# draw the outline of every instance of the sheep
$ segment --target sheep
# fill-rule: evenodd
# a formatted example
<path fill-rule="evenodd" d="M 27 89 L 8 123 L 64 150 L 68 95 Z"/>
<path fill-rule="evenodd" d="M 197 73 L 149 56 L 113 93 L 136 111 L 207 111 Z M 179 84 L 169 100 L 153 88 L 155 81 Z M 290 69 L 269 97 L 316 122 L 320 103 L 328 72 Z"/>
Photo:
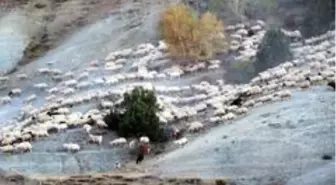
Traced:
<path fill-rule="evenodd" d="M 182 146 L 183 146 L 188 143 L 188 139 L 184 137 L 178 140 L 175 140 L 174 143 L 175 144 Z"/>
<path fill-rule="evenodd" d="M 30 103 L 34 101 L 35 99 L 36 101 L 37 96 L 35 94 L 31 94 L 33 95 L 28 96 L 25 100 L 26 103 Z"/>
<path fill-rule="evenodd" d="M 283 86 L 288 87 L 293 87 L 297 86 L 297 83 L 294 81 L 284 81 L 283 84 Z"/>
<path fill-rule="evenodd" d="M 323 77 L 318 75 L 316 75 L 314 76 L 308 77 L 308 80 L 312 83 L 318 83 L 322 81 L 323 81 Z"/>
<path fill-rule="evenodd" d="M 62 71 L 59 69 L 51 69 L 50 72 L 51 73 L 54 75 L 58 75 L 62 74 Z"/>
<path fill-rule="evenodd" d="M 93 143 L 97 143 L 99 146 L 101 144 L 103 140 L 103 136 L 101 135 L 93 135 L 89 134 L 89 139 L 90 137 L 89 141 Z"/>
<path fill-rule="evenodd" d="M 227 114 L 223 116 L 223 120 L 230 121 L 228 120 L 232 120 L 236 118 L 236 115 L 234 113 L 231 112 L 227 113 Z"/>
<path fill-rule="evenodd" d="M 36 129 L 35 129 L 31 131 L 33 135 L 33 136 L 38 137 L 48 137 L 49 135 L 48 131 L 46 130 L 48 129 L 38 128 Z"/>
<path fill-rule="evenodd" d="M 71 80 L 66 81 L 65 80 L 64 85 L 69 87 L 73 87 L 78 84 L 78 81 L 73 79 Z M 87 72 L 84 72 L 85 75 Z"/>
<path fill-rule="evenodd" d="M 70 152 L 78 152 L 80 150 L 80 146 L 78 144 L 72 143 L 66 143 L 62 145 L 62 147 L 65 151 Z"/>
<path fill-rule="evenodd" d="M 83 129 L 87 132 L 85 133 L 90 133 L 90 132 L 92 128 L 92 126 L 88 124 L 84 124 L 83 127 Z"/>
<path fill-rule="evenodd" d="M 1 98 L 0 99 L 0 103 L 4 105 L 7 104 L 9 104 L 12 100 L 12 98 L 8 96 L 6 96 Z"/>
<path fill-rule="evenodd" d="M 8 135 L 4 137 L 3 137 L 1 141 L 1 145 L 9 145 L 13 144 L 16 140 L 17 138 L 13 136 L 9 135 Z"/>
<path fill-rule="evenodd" d="M 240 40 L 242 40 L 242 36 L 239 34 L 231 34 L 230 37 L 234 40 L 242 41 Z"/>
<path fill-rule="evenodd" d="M 103 101 L 100 103 L 101 107 L 105 109 L 106 108 L 112 108 L 113 106 L 113 102 L 109 101 Z"/>
<path fill-rule="evenodd" d="M 24 152 L 30 152 L 32 150 L 32 146 L 31 143 L 27 142 L 24 142 L 14 145 L 14 151 L 17 152 L 21 152 L 19 153 Z"/>
<path fill-rule="evenodd" d="M 19 74 L 15 77 L 18 78 L 20 80 L 24 80 L 28 78 L 29 77 L 25 74 Z"/>
<path fill-rule="evenodd" d="M 147 136 L 144 136 L 140 137 L 140 142 L 145 143 L 149 143 L 150 141 L 150 140 Z"/>
<path fill-rule="evenodd" d="M 280 98 L 287 98 L 291 97 L 291 92 L 288 90 L 284 90 L 276 93 Z"/>
<path fill-rule="evenodd" d="M 260 97 L 258 100 L 263 103 L 265 103 L 273 100 L 273 97 L 270 95 L 267 95 Z"/>
<path fill-rule="evenodd" d="M 44 90 L 49 86 L 45 83 L 37 83 L 39 84 L 35 84 L 34 87 L 40 90 Z"/>
<path fill-rule="evenodd" d="M 271 79 L 272 77 L 272 75 L 267 71 L 259 73 L 259 75 L 262 81 L 267 81 Z"/>
<path fill-rule="evenodd" d="M 96 125 L 101 128 L 105 128 L 108 127 L 108 126 L 103 119 L 100 119 L 96 120 Z"/>
<path fill-rule="evenodd" d="M 33 136 L 32 135 L 31 133 L 22 133 L 22 136 L 19 138 L 23 141 L 27 141 L 31 140 Z"/>
<path fill-rule="evenodd" d="M 4 153 L 10 153 L 14 152 L 14 147 L 11 145 L 7 145 L 0 147 L 0 151 Z"/>
<path fill-rule="evenodd" d="M 239 115 L 243 115 L 247 114 L 248 110 L 246 107 L 241 107 L 237 108 L 235 112 L 237 112 L 235 113 Z"/>
<path fill-rule="evenodd" d="M 52 88 L 47 90 L 48 93 L 50 94 L 54 94 L 60 91 L 59 90 L 59 89 L 55 87 Z"/>
<path fill-rule="evenodd" d="M 192 132 L 196 132 L 200 131 L 204 127 L 202 123 L 198 122 L 193 122 L 192 124 L 191 122 L 188 128 L 188 131 Z"/>
<path fill-rule="evenodd" d="M 48 68 L 42 68 L 38 69 L 38 72 L 42 74 L 46 74 L 51 72 L 52 71 Z"/>
<path fill-rule="evenodd" d="M 80 89 L 84 89 L 89 87 L 93 84 L 90 82 L 85 81 L 78 83 L 76 86 L 76 88 Z"/>
<path fill-rule="evenodd" d="M 325 71 L 320 72 L 320 74 L 323 78 L 334 77 L 335 75 L 335 71 L 329 70 Z"/>
<path fill-rule="evenodd" d="M 200 103 L 196 105 L 195 108 L 196 111 L 199 112 L 206 110 L 207 106 L 205 103 Z"/>
<path fill-rule="evenodd" d="M 244 107 L 252 107 L 257 103 L 253 100 L 249 100 L 245 102 L 242 104 Z"/>
<path fill-rule="evenodd" d="M 118 146 L 123 145 L 127 143 L 127 140 L 126 139 L 121 137 L 121 138 L 114 139 L 114 140 L 109 142 L 110 145 L 113 146 Z"/>
<path fill-rule="evenodd" d="M 8 82 L 9 81 L 9 77 L 5 76 L 0 76 L 0 82 Z"/>
<path fill-rule="evenodd" d="M 69 71 L 70 72 L 65 73 L 63 77 L 66 78 L 74 78 L 75 74 L 74 76 L 74 73 Z"/>
<path fill-rule="evenodd" d="M 168 47 L 166 43 L 162 40 L 160 40 L 159 43 L 158 49 L 161 51 L 167 51 Z"/>
<path fill-rule="evenodd" d="M 290 62 L 284 62 L 286 63 L 282 64 L 282 67 L 288 70 L 288 69 L 293 67 L 293 64 Z"/>
<path fill-rule="evenodd" d="M 62 95 L 66 96 L 69 95 L 74 94 L 75 93 L 75 89 L 71 88 L 68 88 L 64 89 L 62 92 L 61 90 Z"/>
<path fill-rule="evenodd" d="M 221 117 L 217 116 L 213 116 L 215 117 L 210 117 L 209 121 L 211 122 L 209 123 L 217 123 L 221 121 Z"/>
<path fill-rule="evenodd" d="M 16 88 L 12 89 L 9 93 L 9 95 L 13 96 L 17 96 L 21 95 L 22 91 L 22 90 L 18 88 Z"/>

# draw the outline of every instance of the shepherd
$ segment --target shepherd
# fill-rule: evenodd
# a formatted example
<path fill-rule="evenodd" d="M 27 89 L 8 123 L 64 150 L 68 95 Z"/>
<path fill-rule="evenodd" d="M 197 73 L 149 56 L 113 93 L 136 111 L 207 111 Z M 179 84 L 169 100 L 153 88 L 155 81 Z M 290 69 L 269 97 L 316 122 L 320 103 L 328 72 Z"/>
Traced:
<path fill-rule="evenodd" d="M 138 164 L 143 161 L 144 157 L 144 155 L 149 153 L 150 151 L 149 145 L 149 141 L 143 141 L 140 143 L 138 155 L 137 157 L 136 164 Z"/>

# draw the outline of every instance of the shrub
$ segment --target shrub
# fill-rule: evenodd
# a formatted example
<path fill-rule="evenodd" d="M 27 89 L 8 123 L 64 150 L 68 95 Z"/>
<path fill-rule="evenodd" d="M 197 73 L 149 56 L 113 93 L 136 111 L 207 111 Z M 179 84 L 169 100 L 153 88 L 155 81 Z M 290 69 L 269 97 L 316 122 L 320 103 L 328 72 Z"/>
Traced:
<path fill-rule="evenodd" d="M 255 68 L 257 72 L 260 72 L 272 67 L 273 67 L 281 63 L 291 59 L 292 55 L 290 51 L 289 42 L 287 38 L 282 32 L 280 29 L 274 29 L 274 28 L 267 31 L 263 39 L 261 44 L 259 46 L 258 51 L 256 55 Z"/>
<path fill-rule="evenodd" d="M 223 33 L 224 29 L 223 23 L 213 14 L 209 12 L 205 13 L 199 19 L 195 14 L 192 9 L 187 6 L 183 4 L 174 4 L 169 6 L 167 10 L 162 14 L 160 23 L 161 31 L 163 38 L 168 45 L 168 51 L 172 56 L 190 59 L 207 59 L 212 57 L 215 53 L 224 49 L 225 44 L 224 39 Z"/>
<path fill-rule="evenodd" d="M 153 91 L 146 90 L 141 87 L 135 87 L 131 93 L 124 93 L 124 100 L 118 105 L 111 110 L 110 114 L 106 116 L 104 120 L 108 124 L 109 128 L 116 131 L 119 136 L 126 137 L 139 137 L 145 135 L 149 137 L 152 141 L 162 141 L 163 137 L 163 131 L 160 127 L 159 119 L 156 114 L 159 110 L 159 108 L 155 95 Z"/>

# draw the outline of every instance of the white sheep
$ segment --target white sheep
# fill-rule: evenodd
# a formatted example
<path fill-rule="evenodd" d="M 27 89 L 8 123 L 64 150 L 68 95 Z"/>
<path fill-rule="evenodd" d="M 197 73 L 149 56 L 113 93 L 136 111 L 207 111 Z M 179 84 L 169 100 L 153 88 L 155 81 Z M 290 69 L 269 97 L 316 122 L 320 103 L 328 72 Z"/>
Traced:
<path fill-rule="evenodd" d="M 62 95 L 67 96 L 75 93 L 75 89 L 71 88 L 68 88 L 64 89 L 62 92 L 61 90 Z"/>
<path fill-rule="evenodd" d="M 322 81 L 323 81 L 323 77 L 318 75 L 313 76 L 309 77 L 309 81 L 312 83 L 318 83 Z"/>
<path fill-rule="evenodd" d="M 34 87 L 40 90 L 44 90 L 49 86 L 45 83 L 37 83 L 39 84 L 35 84 Z"/>
<path fill-rule="evenodd" d="M 241 107 L 237 108 L 235 112 L 237 112 L 235 113 L 239 115 L 243 115 L 247 114 L 248 110 L 246 107 Z"/>
<path fill-rule="evenodd" d="M 161 51 L 166 51 L 168 48 L 167 44 L 162 40 L 159 41 L 158 49 Z"/>
<path fill-rule="evenodd" d="M 198 122 L 193 122 L 192 124 L 191 122 L 188 128 L 188 131 L 192 132 L 196 132 L 200 131 L 204 127 L 202 123 Z"/>
<path fill-rule="evenodd" d="M 65 151 L 70 152 L 78 152 L 80 150 L 80 146 L 78 144 L 72 143 L 66 143 L 62 145 L 62 147 Z"/>
<path fill-rule="evenodd" d="M 286 69 L 292 68 L 293 66 L 294 65 L 290 62 L 284 62 L 286 63 L 282 64 L 282 68 L 283 67 Z"/>
<path fill-rule="evenodd" d="M 42 68 L 38 69 L 38 72 L 42 74 L 46 74 L 51 72 L 52 71 L 48 68 Z"/>
<path fill-rule="evenodd" d="M 121 138 L 114 139 L 114 140 L 109 142 L 110 145 L 113 146 L 119 146 L 127 144 L 127 140 L 126 139 L 121 137 Z"/>
<path fill-rule="evenodd" d="M 74 78 L 74 76 L 75 76 L 73 72 L 69 71 L 70 72 L 66 72 L 63 77 L 66 78 Z"/>
<path fill-rule="evenodd" d="M 205 103 L 200 103 L 198 104 L 194 107 L 197 112 L 200 112 L 206 110 L 207 106 Z"/>
<path fill-rule="evenodd" d="M 114 104 L 112 103 L 114 102 L 108 101 L 103 101 L 100 103 L 101 107 L 105 109 L 106 108 L 112 108 Z"/>
<path fill-rule="evenodd" d="M 96 121 L 96 125 L 100 128 L 107 128 L 108 126 L 103 119 L 99 119 L 97 120 Z"/>
<path fill-rule="evenodd" d="M 1 141 L 1 145 L 9 145 L 16 141 L 16 137 L 10 135 L 6 135 L 8 136 L 3 137 Z"/>
<path fill-rule="evenodd" d="M 18 88 L 15 88 L 10 91 L 13 96 L 17 96 L 21 95 L 22 91 L 22 90 Z"/>
<path fill-rule="evenodd" d="M 78 81 L 76 80 L 69 80 L 64 82 L 65 86 L 72 87 L 78 84 Z"/>
<path fill-rule="evenodd" d="M 276 93 L 280 98 L 286 98 L 291 97 L 291 92 L 288 90 L 284 90 Z"/>
<path fill-rule="evenodd" d="M 18 74 L 16 77 L 20 80 L 24 80 L 28 78 L 29 77 L 25 74 Z"/>
<path fill-rule="evenodd" d="M 48 129 L 39 128 L 37 128 L 31 131 L 34 136 L 39 137 L 48 137 L 49 135 L 48 131 L 46 130 Z"/>
<path fill-rule="evenodd" d="M 174 143 L 178 145 L 182 146 L 188 143 L 188 139 L 184 137 L 178 140 L 175 140 Z"/>
<path fill-rule="evenodd" d="M 228 120 L 232 120 L 236 118 L 236 115 L 234 113 L 230 112 L 229 113 L 225 115 L 221 118 L 223 118 L 223 120 L 227 120 L 228 122 Z"/>
<path fill-rule="evenodd" d="M 0 82 L 8 82 L 9 81 L 9 77 L 5 76 L 0 76 Z"/>
<path fill-rule="evenodd" d="M 60 91 L 59 90 L 59 89 L 55 87 L 52 88 L 47 90 L 48 93 L 50 94 L 54 94 Z"/>
<path fill-rule="evenodd" d="M 70 110 L 68 108 L 64 107 L 62 108 L 58 108 L 57 111 L 59 114 L 64 114 L 65 115 L 70 114 Z"/>
<path fill-rule="evenodd" d="M 267 95 L 263 96 L 258 99 L 259 101 L 260 102 L 265 103 L 271 101 L 273 101 L 273 97 L 270 95 Z"/>
<path fill-rule="evenodd" d="M 85 81 L 78 83 L 76 86 L 76 88 L 80 89 L 84 89 L 89 87 L 93 84 L 92 83 L 87 81 Z"/>
<path fill-rule="evenodd" d="M 79 81 L 85 79 L 87 79 L 89 77 L 89 73 L 88 72 L 84 72 L 80 74 L 78 78 Z"/>
<path fill-rule="evenodd" d="M 62 74 L 62 71 L 59 69 L 51 69 L 50 72 L 51 73 L 54 75 L 58 75 Z"/>
<path fill-rule="evenodd" d="M 34 101 L 35 99 L 36 101 L 37 96 L 35 94 L 31 94 L 33 95 L 28 96 L 25 100 L 26 103 L 30 103 Z"/>
<path fill-rule="evenodd" d="M 294 81 L 285 81 L 283 82 L 284 86 L 289 87 L 293 87 L 297 86 L 297 83 Z"/>
<path fill-rule="evenodd" d="M 87 124 L 85 124 L 84 123 L 83 128 L 87 133 L 91 133 L 90 132 L 92 128 L 92 126 Z"/>
<path fill-rule="evenodd" d="M 7 145 L 0 147 L 0 151 L 4 153 L 10 153 L 14 152 L 14 147 L 11 145 Z"/>
<path fill-rule="evenodd" d="M 252 107 L 257 103 L 253 100 L 249 100 L 243 103 L 244 108 L 245 107 Z"/>
<path fill-rule="evenodd" d="M 21 142 L 21 143 L 14 145 L 14 151 L 17 152 L 30 152 L 32 150 L 32 146 L 31 143 L 27 142 Z"/>
<path fill-rule="evenodd" d="M 103 136 L 101 135 L 93 135 L 89 134 L 89 139 L 90 137 L 89 141 L 93 143 L 95 143 L 100 145 L 101 144 L 103 140 Z"/>
<path fill-rule="evenodd" d="M 4 104 L 9 104 L 12 100 L 12 98 L 8 96 L 6 96 L 1 98 L 0 99 L 0 103 L 6 105 Z"/>
<path fill-rule="evenodd" d="M 149 143 L 150 141 L 150 140 L 147 136 L 144 136 L 140 137 L 140 142 L 145 143 Z"/>
<path fill-rule="evenodd" d="M 60 124 L 57 124 L 55 125 L 57 130 L 60 131 L 65 131 L 68 127 L 68 125 L 64 123 Z"/>
<path fill-rule="evenodd" d="M 212 123 L 217 123 L 221 121 L 221 117 L 217 116 L 213 116 L 215 117 L 210 117 L 209 121 Z"/>

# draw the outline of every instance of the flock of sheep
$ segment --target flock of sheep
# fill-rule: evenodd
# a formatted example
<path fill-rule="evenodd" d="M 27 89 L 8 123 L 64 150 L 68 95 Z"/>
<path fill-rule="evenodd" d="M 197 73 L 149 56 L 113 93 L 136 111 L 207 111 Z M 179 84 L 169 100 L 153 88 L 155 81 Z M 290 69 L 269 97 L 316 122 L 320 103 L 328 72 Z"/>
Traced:
<path fill-rule="evenodd" d="M 24 105 L 20 112 L 20 119 L 12 121 L 11 126 L 3 128 L 0 132 L 0 151 L 20 153 L 33 150 L 30 141 L 43 137 L 47 137 L 52 133 L 65 131 L 72 128 L 83 128 L 87 134 L 89 143 L 101 144 L 104 139 L 104 135 L 93 135 L 91 131 L 92 127 L 107 128 L 103 118 L 116 103 L 121 101 L 124 92 L 128 92 L 137 86 L 142 86 L 147 89 L 153 90 L 157 93 L 158 102 L 163 109 L 158 115 L 162 123 L 167 124 L 178 122 L 190 132 L 197 132 L 203 129 L 206 125 L 211 124 L 229 123 L 238 117 L 247 114 L 249 110 L 256 106 L 275 101 L 280 101 L 291 97 L 291 88 L 309 89 L 312 85 L 325 84 L 330 81 L 334 81 L 335 73 L 335 50 L 334 31 L 329 31 L 323 35 L 290 44 L 294 59 L 263 72 L 251 80 L 250 84 L 238 85 L 230 85 L 219 79 L 214 82 L 203 81 L 197 83 L 174 86 L 164 86 L 160 81 L 168 80 L 172 81 L 181 79 L 185 76 L 202 71 L 208 71 L 210 76 L 213 70 L 220 70 L 221 60 L 213 60 L 185 66 L 180 66 L 170 63 L 166 53 L 167 47 L 164 42 L 160 41 L 158 47 L 148 43 L 128 49 L 112 52 L 102 61 L 97 60 L 90 62 L 89 67 L 78 75 L 71 71 L 65 72 L 52 68 L 43 68 L 36 70 L 42 81 L 43 77 L 51 77 L 53 84 L 41 82 L 32 86 L 37 90 L 48 94 L 44 99 L 45 104 L 41 107 L 34 107 L 32 103 L 38 99 L 36 94 L 28 95 L 22 99 Z M 257 47 L 260 43 L 265 33 L 265 24 L 261 21 L 257 21 L 255 25 L 247 26 L 243 24 L 229 26 L 226 31 L 231 34 L 230 50 L 236 51 L 243 58 L 255 56 Z M 0 104 L 10 104 L 13 99 L 21 97 L 24 90 L 15 87 L 5 96 L 0 98 Z M 70 111 L 74 106 L 98 102 L 100 109 L 92 109 L 84 113 Z M 62 150 L 70 152 L 78 152 L 82 147 L 77 143 L 63 143 Z M 108 143 L 112 146 L 127 146 L 127 138 L 118 138 Z M 301 34 L 297 31 L 292 32 L 284 31 L 287 36 L 294 38 L 300 38 Z M 189 140 L 184 137 L 173 142 L 177 145 L 185 145 Z M 21 81 L 29 80 L 29 76 L 25 74 L 19 74 L 15 77 Z M 157 63 L 165 64 L 164 69 L 158 71 L 153 66 Z M 3 75 L 0 79 L 0 84 L 5 84 L 11 79 Z M 103 74 L 103 76 L 92 78 L 91 74 Z M 129 141 L 129 147 L 134 147 L 135 141 Z M 139 140 L 149 142 L 149 138 L 144 137 Z M 252 30 L 254 35 L 250 35 L 249 30 Z M 128 71 L 124 69 L 130 66 Z"/>

